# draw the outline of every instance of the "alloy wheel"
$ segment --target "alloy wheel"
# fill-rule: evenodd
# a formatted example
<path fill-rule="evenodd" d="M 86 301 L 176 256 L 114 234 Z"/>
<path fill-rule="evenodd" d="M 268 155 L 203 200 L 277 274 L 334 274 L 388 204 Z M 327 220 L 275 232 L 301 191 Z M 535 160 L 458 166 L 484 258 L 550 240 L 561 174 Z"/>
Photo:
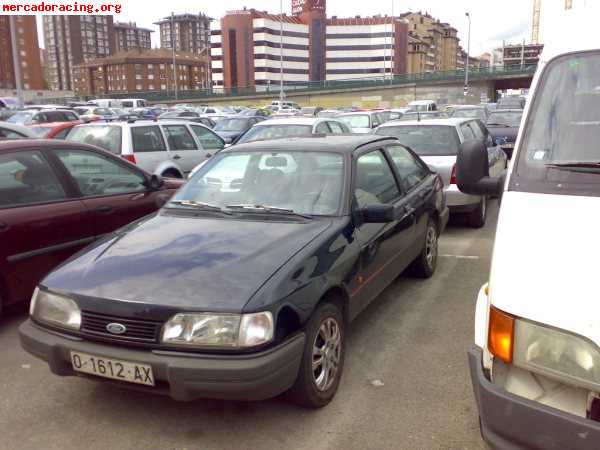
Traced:
<path fill-rule="evenodd" d="M 342 337 L 339 324 L 334 318 L 328 317 L 322 322 L 313 342 L 312 365 L 313 381 L 318 390 L 322 392 L 327 391 L 335 382 L 339 367 L 341 357 L 342 343 Z"/>

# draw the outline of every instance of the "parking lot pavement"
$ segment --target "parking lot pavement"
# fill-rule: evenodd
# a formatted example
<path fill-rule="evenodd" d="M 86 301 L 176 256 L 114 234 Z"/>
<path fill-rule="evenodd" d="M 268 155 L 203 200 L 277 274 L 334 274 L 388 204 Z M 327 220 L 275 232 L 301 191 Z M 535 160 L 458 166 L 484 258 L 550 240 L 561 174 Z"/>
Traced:
<path fill-rule="evenodd" d="M 402 276 L 378 298 L 351 326 L 345 370 L 338 395 L 328 407 L 318 411 L 302 410 L 280 399 L 257 403 L 202 401 L 182 404 L 160 396 L 152 396 L 78 378 L 59 378 L 50 373 L 47 366 L 20 349 L 16 327 L 25 319 L 25 312 L 14 312 L 0 322 L 0 449 L 192 449 L 452 449 L 485 449 L 480 439 L 476 412 L 468 372 L 466 350 L 472 342 L 475 298 L 479 288 L 487 280 L 498 207 L 492 205 L 487 227 L 474 231 L 459 223 L 451 224 L 441 239 L 438 271 L 432 279 L 424 281 Z"/>

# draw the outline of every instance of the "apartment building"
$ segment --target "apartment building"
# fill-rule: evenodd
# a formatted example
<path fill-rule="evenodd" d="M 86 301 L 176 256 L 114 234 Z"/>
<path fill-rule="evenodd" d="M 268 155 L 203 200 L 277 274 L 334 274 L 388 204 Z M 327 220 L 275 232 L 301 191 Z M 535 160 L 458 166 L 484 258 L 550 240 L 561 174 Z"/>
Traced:
<path fill-rule="evenodd" d="M 202 56 L 209 54 L 211 36 L 210 31 L 210 24 L 213 19 L 203 14 L 194 15 L 185 13 L 163 18 L 154 24 L 159 26 L 160 38 L 160 46 L 164 49 L 172 49 L 174 43 L 176 51 L 180 51 L 187 52 Z"/>
<path fill-rule="evenodd" d="M 173 56 L 172 51 L 164 49 L 153 49 L 144 51 L 136 50 L 118 53 L 114 55 L 80 64 L 74 67 L 74 89 L 76 94 L 82 96 L 99 96 L 108 94 L 144 92 L 161 91 L 173 91 L 177 79 L 177 88 L 182 91 L 206 89 L 210 85 L 209 58 L 205 56 L 201 57 L 188 52 L 175 52 L 175 72 L 173 65 Z"/>
<path fill-rule="evenodd" d="M 54 90 L 73 90 L 74 86 L 73 79 L 73 69 L 76 65 L 99 58 L 105 58 L 115 52 L 114 26 L 112 16 L 104 15 L 43 15 L 43 24 L 45 43 L 47 54 L 47 66 L 50 88 Z"/>
<path fill-rule="evenodd" d="M 534 65 L 538 63 L 544 46 L 543 44 L 529 44 L 521 43 L 523 44 L 511 45 L 504 45 L 502 49 L 503 58 L 502 59 L 505 67 L 527 65 Z"/>
<path fill-rule="evenodd" d="M 138 27 L 135 22 L 131 22 L 127 23 L 123 22 L 114 22 L 115 52 L 126 52 L 132 50 L 140 50 L 151 49 L 151 34 L 154 30 Z"/>
<path fill-rule="evenodd" d="M 20 63 L 21 73 L 21 81 L 23 89 L 30 90 L 40 90 L 45 89 L 41 63 L 37 29 L 35 16 L 14 16 L 17 50 Z M 12 42 L 9 16 L 5 15 L 0 15 L 0 89 L 14 89 L 16 88 L 12 48 Z"/>

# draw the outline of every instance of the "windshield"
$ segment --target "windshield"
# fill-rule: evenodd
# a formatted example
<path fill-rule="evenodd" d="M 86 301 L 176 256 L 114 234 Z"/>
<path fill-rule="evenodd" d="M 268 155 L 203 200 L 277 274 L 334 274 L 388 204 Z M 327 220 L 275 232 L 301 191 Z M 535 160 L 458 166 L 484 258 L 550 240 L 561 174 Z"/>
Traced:
<path fill-rule="evenodd" d="M 312 126 L 308 125 L 272 125 L 266 125 L 256 126 L 250 129 L 237 143 L 244 143 L 257 141 L 291 137 L 310 136 L 312 133 Z"/>
<path fill-rule="evenodd" d="M 495 125 L 513 127 L 519 127 L 522 116 L 522 112 L 492 112 L 488 118 L 487 125 L 493 126 Z"/>
<path fill-rule="evenodd" d="M 19 112 L 18 112 L 7 119 L 5 120 L 8 122 L 17 124 L 21 124 L 29 122 L 32 118 L 35 113 L 36 112 L 23 111 Z"/>
<path fill-rule="evenodd" d="M 342 116 L 338 118 L 342 120 L 352 128 L 370 128 L 370 124 L 369 115 L 353 115 L 349 116 Z"/>
<path fill-rule="evenodd" d="M 67 140 L 70 141 L 94 145 L 109 151 L 114 154 L 121 155 L 121 128 L 118 126 L 79 126 L 74 128 L 73 128 L 67 137 Z"/>
<path fill-rule="evenodd" d="M 480 119 L 484 121 L 486 120 L 486 114 L 484 109 L 478 108 L 469 109 L 465 108 L 458 108 L 460 109 L 455 109 L 451 116 L 454 118 L 473 118 Z"/>
<path fill-rule="evenodd" d="M 216 124 L 214 128 L 215 131 L 223 131 L 230 132 L 228 131 L 238 132 L 244 130 L 247 126 L 247 120 L 243 119 L 223 119 Z"/>
<path fill-rule="evenodd" d="M 282 152 L 222 153 L 199 170 L 174 197 L 170 207 L 179 202 L 195 202 L 217 206 L 224 209 L 233 205 L 259 205 L 290 210 L 300 214 L 317 215 L 335 215 L 339 212 L 344 182 L 344 161 L 342 155 L 322 152 L 296 151 L 298 152 Z"/>
<path fill-rule="evenodd" d="M 391 126 L 381 127 L 376 130 L 375 134 L 394 137 L 398 138 L 400 143 L 410 148 L 416 153 L 421 156 L 432 156 L 455 155 L 457 154 L 459 144 L 457 134 L 454 127 L 446 126 L 436 126 L 408 125 L 406 126 Z"/>
<path fill-rule="evenodd" d="M 600 163 L 600 56 L 600 51 L 564 55 L 549 63 L 543 73 L 538 86 L 533 104 L 524 128 L 524 135 L 519 150 L 515 171 L 511 179 L 511 188 L 517 190 L 565 194 L 598 195 L 600 184 L 600 169 L 576 167 L 578 163 Z"/>

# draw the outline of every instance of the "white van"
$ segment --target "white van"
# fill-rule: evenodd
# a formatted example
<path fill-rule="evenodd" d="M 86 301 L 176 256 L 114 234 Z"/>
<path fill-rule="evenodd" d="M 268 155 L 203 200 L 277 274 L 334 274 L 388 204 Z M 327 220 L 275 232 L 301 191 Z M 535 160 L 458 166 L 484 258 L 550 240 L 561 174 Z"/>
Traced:
<path fill-rule="evenodd" d="M 122 99 L 121 102 L 122 108 L 127 111 L 134 109 L 141 108 L 143 108 L 147 106 L 147 104 L 146 100 L 142 99 Z"/>
<path fill-rule="evenodd" d="M 417 101 L 413 101 L 408 104 L 409 111 L 427 112 L 430 111 L 437 111 L 438 109 L 436 102 L 432 100 L 421 100 Z"/>
<path fill-rule="evenodd" d="M 123 108 L 123 104 L 121 100 L 113 99 L 98 99 L 87 102 L 90 105 L 94 105 L 103 108 L 119 108 L 119 109 Z"/>
<path fill-rule="evenodd" d="M 587 32 L 599 15 L 588 14 L 588 18 L 566 17 L 565 31 L 557 35 L 557 42 L 548 42 L 544 48 L 521 124 L 521 130 L 506 180 L 489 177 L 487 173 L 487 152 L 483 146 L 472 141 L 464 144 L 457 163 L 457 179 L 460 190 L 470 194 L 502 196 L 489 281 L 478 294 L 475 317 L 475 344 L 469 352 L 470 372 L 479 413 L 482 436 L 492 448 L 600 449 L 600 303 L 598 287 L 600 242 L 595 226 L 600 224 L 600 34 Z"/>

